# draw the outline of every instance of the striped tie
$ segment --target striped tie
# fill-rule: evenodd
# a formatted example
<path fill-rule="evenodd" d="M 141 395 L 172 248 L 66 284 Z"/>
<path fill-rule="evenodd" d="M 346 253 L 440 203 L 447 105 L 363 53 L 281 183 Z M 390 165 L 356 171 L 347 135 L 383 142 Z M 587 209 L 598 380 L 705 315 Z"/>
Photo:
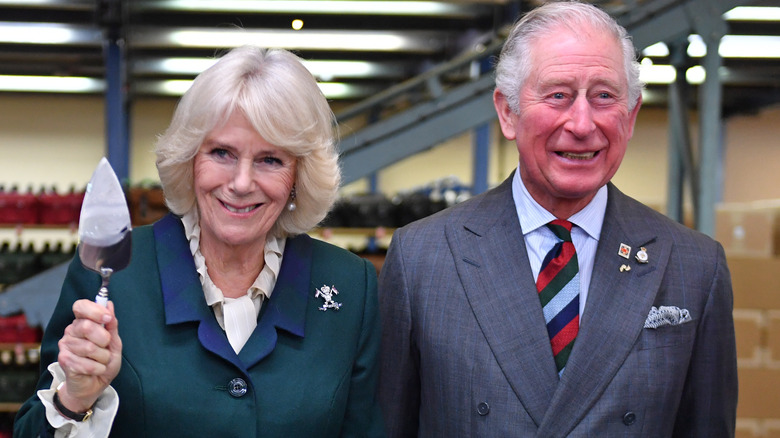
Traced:
<path fill-rule="evenodd" d="M 571 351 L 578 332 L 579 322 L 579 273 L 577 257 L 571 236 L 572 223 L 564 220 L 555 220 L 547 224 L 548 228 L 561 240 L 549 251 L 544 260 L 537 281 L 537 287 L 558 372 L 561 376 Z"/>

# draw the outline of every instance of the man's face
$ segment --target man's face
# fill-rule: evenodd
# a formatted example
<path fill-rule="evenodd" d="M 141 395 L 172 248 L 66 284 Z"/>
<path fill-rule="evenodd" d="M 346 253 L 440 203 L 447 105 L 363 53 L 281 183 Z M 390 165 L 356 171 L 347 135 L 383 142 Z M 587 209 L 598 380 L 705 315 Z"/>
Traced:
<path fill-rule="evenodd" d="M 557 217 L 566 218 L 583 208 L 593 197 L 600 187 L 607 183 L 616 172 L 626 151 L 640 105 L 629 111 L 628 88 L 621 47 L 612 36 L 587 27 L 576 33 L 569 28 L 561 27 L 537 39 L 531 50 L 532 69 L 519 94 L 519 114 L 513 113 L 506 104 L 506 99 L 498 91 L 494 95 L 494 101 L 504 136 L 515 140 L 519 153 L 519 168 L 522 179 L 533 198 Z"/>

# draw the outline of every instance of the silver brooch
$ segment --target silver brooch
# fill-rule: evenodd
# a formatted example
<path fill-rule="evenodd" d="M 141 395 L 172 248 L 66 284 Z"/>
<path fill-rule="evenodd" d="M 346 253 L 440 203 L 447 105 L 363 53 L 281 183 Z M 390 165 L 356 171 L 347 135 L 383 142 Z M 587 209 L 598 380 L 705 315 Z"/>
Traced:
<path fill-rule="evenodd" d="M 333 296 L 339 293 L 335 287 L 331 286 L 324 285 L 320 288 L 316 289 L 315 298 L 321 297 L 324 301 L 324 304 L 317 309 L 324 311 L 331 309 L 339 310 L 342 304 L 334 301 Z"/>
<path fill-rule="evenodd" d="M 648 263 L 648 255 L 645 247 L 641 247 L 639 251 L 636 253 L 635 257 L 638 262 L 644 264 Z"/>

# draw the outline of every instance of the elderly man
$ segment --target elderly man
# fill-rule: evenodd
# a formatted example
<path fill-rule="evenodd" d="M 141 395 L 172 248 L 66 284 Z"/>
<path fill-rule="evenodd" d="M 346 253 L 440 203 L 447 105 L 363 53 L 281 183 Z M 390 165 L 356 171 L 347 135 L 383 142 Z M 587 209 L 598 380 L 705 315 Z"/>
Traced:
<path fill-rule="evenodd" d="M 518 145 L 518 169 L 502 184 L 487 193 L 397 231 L 381 273 L 379 288 L 383 335 L 380 395 L 390 436 L 453 437 L 628 437 L 722 437 L 734 435 L 737 393 L 736 359 L 730 276 L 721 245 L 706 236 L 681 226 L 628 197 L 610 183 L 624 156 L 641 103 L 641 88 L 633 45 L 625 30 L 599 8 L 580 2 L 550 2 L 530 12 L 512 30 L 499 60 L 494 101 L 503 135 Z"/>

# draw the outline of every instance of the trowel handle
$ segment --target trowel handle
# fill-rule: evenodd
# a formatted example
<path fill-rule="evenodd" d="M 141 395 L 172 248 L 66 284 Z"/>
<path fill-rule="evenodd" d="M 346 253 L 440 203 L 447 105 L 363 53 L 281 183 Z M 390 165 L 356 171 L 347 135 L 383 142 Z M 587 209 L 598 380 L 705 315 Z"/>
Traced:
<path fill-rule="evenodd" d="M 107 307 L 108 300 L 108 296 L 109 296 L 107 287 L 109 278 L 110 272 L 108 275 L 104 275 L 103 278 L 102 284 L 95 298 L 95 302 L 103 306 L 103 307 Z"/>
<path fill-rule="evenodd" d="M 108 297 L 102 296 L 99 293 L 95 298 L 95 302 L 99 304 L 104 307 L 107 307 L 108 299 Z"/>

